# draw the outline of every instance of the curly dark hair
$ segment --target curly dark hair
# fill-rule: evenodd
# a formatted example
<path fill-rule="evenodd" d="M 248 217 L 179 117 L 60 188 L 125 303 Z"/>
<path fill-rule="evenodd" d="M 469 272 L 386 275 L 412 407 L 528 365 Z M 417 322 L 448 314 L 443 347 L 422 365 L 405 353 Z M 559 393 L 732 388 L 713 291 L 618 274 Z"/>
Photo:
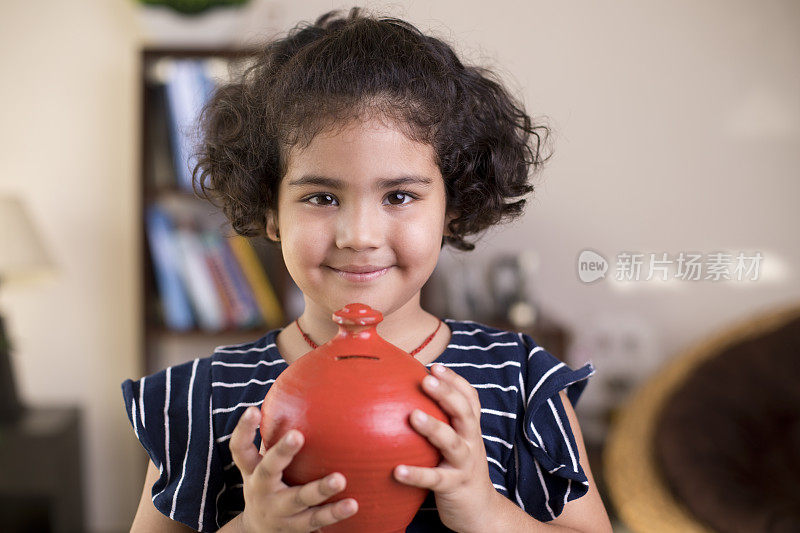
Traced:
<path fill-rule="evenodd" d="M 512 200 L 534 191 L 528 179 L 550 158 L 542 153 L 551 128 L 535 124 L 489 68 L 463 65 L 449 44 L 420 32 L 415 26 L 398 18 L 365 16 L 359 8 L 352 8 L 344 18 L 334 10 L 319 17 L 314 24 L 299 23 L 282 38 L 267 43 L 253 64 L 232 81 L 217 88 L 199 117 L 200 137 L 193 174 L 194 191 L 221 209 L 237 233 L 249 237 L 266 236 L 266 217 L 277 212 L 278 187 L 285 172 L 286 155 L 292 146 L 307 146 L 316 134 L 328 127 L 372 116 L 387 118 L 410 139 L 432 145 L 445 183 L 447 212 L 458 215 L 450 222 L 442 243 L 468 252 L 476 247 L 464 238 L 521 215 L 526 199 Z"/>

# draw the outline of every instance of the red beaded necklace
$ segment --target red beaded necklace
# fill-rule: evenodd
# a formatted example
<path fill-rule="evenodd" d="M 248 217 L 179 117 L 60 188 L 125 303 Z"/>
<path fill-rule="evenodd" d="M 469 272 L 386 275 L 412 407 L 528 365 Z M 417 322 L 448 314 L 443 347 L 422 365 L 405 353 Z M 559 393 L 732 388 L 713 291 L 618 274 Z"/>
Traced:
<path fill-rule="evenodd" d="M 436 329 L 431 335 L 427 337 L 423 343 L 413 351 L 409 355 L 414 355 L 423 349 L 434 337 L 438 331 L 442 323 L 441 319 L 440 319 Z M 294 321 L 297 325 L 297 326 L 303 337 L 312 348 L 313 349 L 318 348 L 318 345 L 311 340 L 308 336 L 302 329 L 299 324 L 298 318 Z"/>

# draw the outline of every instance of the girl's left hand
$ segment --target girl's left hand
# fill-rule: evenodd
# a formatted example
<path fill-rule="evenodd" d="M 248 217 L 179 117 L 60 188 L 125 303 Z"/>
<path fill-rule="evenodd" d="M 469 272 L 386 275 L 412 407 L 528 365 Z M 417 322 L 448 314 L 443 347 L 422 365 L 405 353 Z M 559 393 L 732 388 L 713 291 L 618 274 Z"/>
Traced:
<path fill-rule="evenodd" d="M 481 407 L 477 391 L 464 378 L 439 363 L 432 366 L 432 373 L 437 377 L 427 376 L 423 381 L 423 388 L 450 417 L 452 426 L 430 416 L 417 418 L 421 411 L 415 410 L 411 416 L 412 427 L 428 439 L 430 443 L 441 451 L 443 459 L 437 467 L 429 468 L 400 465 L 395 468 L 394 475 L 399 482 L 434 491 L 437 508 L 443 524 L 455 531 L 480 530 L 482 522 L 498 494 L 490 479 L 485 449 L 480 426 Z"/>

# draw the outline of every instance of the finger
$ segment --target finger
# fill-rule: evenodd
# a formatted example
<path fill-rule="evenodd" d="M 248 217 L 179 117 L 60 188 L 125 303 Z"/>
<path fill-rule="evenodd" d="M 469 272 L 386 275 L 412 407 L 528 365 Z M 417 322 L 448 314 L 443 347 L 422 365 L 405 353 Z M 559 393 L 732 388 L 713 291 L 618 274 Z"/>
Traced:
<path fill-rule="evenodd" d="M 469 457 L 469 449 L 464 439 L 449 425 L 435 418 L 428 415 L 420 410 L 414 410 L 411 415 L 411 423 L 415 430 L 427 438 L 430 443 L 440 450 L 445 460 L 455 466 L 458 467 L 465 463 Z"/>
<path fill-rule="evenodd" d="M 456 431 L 466 436 L 479 430 L 480 418 L 480 410 L 476 413 L 471 404 L 469 398 L 452 384 L 432 376 L 426 376 L 423 380 L 423 388 L 451 418 L 451 422 Z"/>
<path fill-rule="evenodd" d="M 231 435 L 230 442 L 230 449 L 234 462 L 241 472 L 243 476 L 247 476 L 251 475 L 261 459 L 261 457 L 253 442 L 255 432 L 258 427 L 260 419 L 260 411 L 255 407 L 249 407 L 242 415 Z"/>
<path fill-rule="evenodd" d="M 281 439 L 268 449 L 259 463 L 252 473 L 259 478 L 269 482 L 281 481 L 283 472 L 293 459 L 296 454 L 302 447 L 304 443 L 304 439 L 302 433 L 293 429 L 286 432 Z"/>
<path fill-rule="evenodd" d="M 432 373 L 440 379 L 450 384 L 462 393 L 467 398 L 470 405 L 477 416 L 480 416 L 480 412 L 481 406 L 478 392 L 472 384 L 460 375 L 447 367 L 440 363 L 432 365 Z"/>
<path fill-rule="evenodd" d="M 446 476 L 441 468 L 428 468 L 403 465 L 398 465 L 393 472 L 395 478 L 402 483 L 416 487 L 425 488 L 439 492 L 444 491 L 446 487 Z"/>
<path fill-rule="evenodd" d="M 356 499 L 348 498 L 319 507 L 312 507 L 292 517 L 291 522 L 292 526 L 296 529 L 305 531 L 314 530 L 331 525 L 352 516 L 358 512 L 358 504 Z"/>
<path fill-rule="evenodd" d="M 293 515 L 304 511 L 310 507 L 316 506 L 321 504 L 337 493 L 344 489 L 346 485 L 346 478 L 340 473 L 334 473 L 322 478 L 298 487 L 293 487 L 282 492 L 281 495 L 287 499 L 281 502 L 281 507 L 286 510 L 286 515 Z"/>

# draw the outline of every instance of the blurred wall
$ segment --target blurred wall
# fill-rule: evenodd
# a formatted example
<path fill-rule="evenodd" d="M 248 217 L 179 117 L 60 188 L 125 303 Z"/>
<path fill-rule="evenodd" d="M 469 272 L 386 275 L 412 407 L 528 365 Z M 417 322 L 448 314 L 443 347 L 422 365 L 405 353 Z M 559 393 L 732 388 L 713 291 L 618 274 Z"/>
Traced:
<path fill-rule="evenodd" d="M 606 316 L 634 316 L 656 335 L 656 357 L 666 358 L 725 323 L 800 297 L 798 236 L 800 180 L 800 5 L 793 1 L 558 2 L 448 2 L 368 2 L 375 10 L 404 18 L 455 43 L 466 59 L 495 66 L 535 117 L 545 116 L 554 130 L 554 157 L 540 179 L 524 220 L 491 232 L 468 257 L 478 266 L 500 252 L 534 249 L 541 258 L 532 289 L 545 310 L 580 335 Z M 126 530 L 142 490 L 141 452 L 125 417 L 118 383 L 138 373 L 137 321 L 139 317 L 136 224 L 138 115 L 137 44 L 183 40 L 183 31 L 167 16 L 142 16 L 131 3 L 90 0 L 36 4 L 17 1 L 0 3 L 0 58 L 4 80 L 0 84 L 0 189 L 23 195 L 60 267 L 59 277 L 48 284 L 1 288 L 0 302 L 16 347 L 15 361 L 24 398 L 30 403 L 75 402 L 86 408 L 88 512 L 93 531 Z M 612 261 L 618 252 L 762 252 L 762 278 L 749 282 L 613 283 L 613 271 L 603 280 L 587 286 L 576 277 L 577 254 L 589 247 Z M 248 17 L 205 19 L 204 25 L 246 40 L 315 17 L 328 9 L 352 5 L 332 1 L 272 2 L 252 0 Z M 463 256 L 448 253 L 442 260 L 464 263 Z"/>
<path fill-rule="evenodd" d="M 0 309 L 7 320 L 21 396 L 29 404 L 80 404 L 84 411 L 84 463 L 88 523 L 94 531 L 120 531 L 128 525 L 141 490 L 142 468 L 140 446 L 131 440 L 119 390 L 122 378 L 138 372 L 139 287 L 136 213 L 138 120 L 137 41 L 132 3 L 85 0 L 78 2 L 27 2 L 15 0 L 0 2 L 0 190 L 22 196 L 57 266 L 57 276 L 49 281 L 18 286 L 11 284 L 0 287 Z"/>

